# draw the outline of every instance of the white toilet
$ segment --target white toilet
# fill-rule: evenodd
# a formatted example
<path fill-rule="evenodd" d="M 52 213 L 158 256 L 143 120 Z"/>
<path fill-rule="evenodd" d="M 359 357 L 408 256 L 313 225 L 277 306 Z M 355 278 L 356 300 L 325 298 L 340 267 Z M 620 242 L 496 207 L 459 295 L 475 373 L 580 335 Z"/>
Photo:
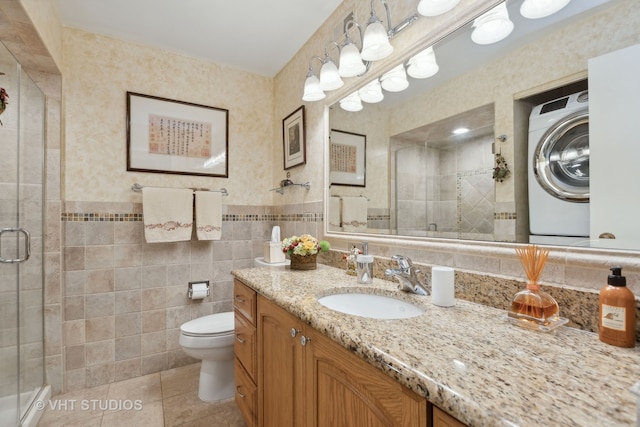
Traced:
<path fill-rule="evenodd" d="M 235 394 L 234 377 L 234 312 L 224 312 L 194 319 L 181 325 L 179 343 L 185 352 L 192 357 L 202 360 L 199 382 L 199 390 L 198 395 L 201 400 L 208 402 L 218 401 L 232 398 Z"/>

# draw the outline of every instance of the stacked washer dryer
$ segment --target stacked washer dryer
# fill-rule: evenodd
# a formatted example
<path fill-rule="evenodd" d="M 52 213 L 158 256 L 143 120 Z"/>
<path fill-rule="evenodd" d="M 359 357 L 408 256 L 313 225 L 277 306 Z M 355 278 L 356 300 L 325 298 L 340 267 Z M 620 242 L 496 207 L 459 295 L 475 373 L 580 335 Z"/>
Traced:
<path fill-rule="evenodd" d="M 536 106 L 531 113 L 529 121 L 529 156 L 528 179 L 530 238 L 530 243 L 555 244 L 577 244 L 589 238 L 589 134 L 588 91 L 583 91 Z"/>

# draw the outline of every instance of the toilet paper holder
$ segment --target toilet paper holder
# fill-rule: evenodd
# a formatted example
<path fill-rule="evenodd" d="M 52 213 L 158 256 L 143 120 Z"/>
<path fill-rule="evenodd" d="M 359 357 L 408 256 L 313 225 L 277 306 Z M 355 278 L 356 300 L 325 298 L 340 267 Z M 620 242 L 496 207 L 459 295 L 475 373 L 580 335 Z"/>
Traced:
<path fill-rule="evenodd" d="M 188 283 L 188 290 L 187 294 L 189 299 L 201 299 L 210 295 L 210 290 L 209 281 L 194 281 Z"/>

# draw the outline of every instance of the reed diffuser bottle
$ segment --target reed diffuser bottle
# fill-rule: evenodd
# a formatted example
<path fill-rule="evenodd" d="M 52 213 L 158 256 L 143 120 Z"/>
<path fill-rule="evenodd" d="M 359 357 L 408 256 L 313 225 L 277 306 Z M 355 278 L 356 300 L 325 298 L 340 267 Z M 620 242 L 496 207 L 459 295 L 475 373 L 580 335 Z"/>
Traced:
<path fill-rule="evenodd" d="M 542 249 L 534 245 L 529 245 L 525 248 L 515 248 L 527 277 L 527 284 L 526 289 L 516 294 L 512 301 L 510 316 L 522 320 L 543 326 L 547 326 L 559 320 L 559 308 L 557 303 L 553 297 L 541 290 L 540 282 L 540 278 L 548 257 L 549 251 L 546 249 Z"/>

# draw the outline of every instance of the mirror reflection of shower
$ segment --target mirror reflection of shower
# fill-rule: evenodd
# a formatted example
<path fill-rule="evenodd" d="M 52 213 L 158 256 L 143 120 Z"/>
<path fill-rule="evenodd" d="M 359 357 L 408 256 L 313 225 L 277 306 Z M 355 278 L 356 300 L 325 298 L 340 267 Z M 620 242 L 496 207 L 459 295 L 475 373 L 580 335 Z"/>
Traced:
<path fill-rule="evenodd" d="M 392 178 L 393 182 L 391 191 L 392 203 L 391 220 L 394 234 L 425 237 L 440 237 L 476 240 L 494 240 L 495 184 L 492 174 L 494 165 L 493 144 L 495 140 L 493 124 L 494 118 L 493 103 L 456 116 L 439 121 L 391 138 L 391 150 L 393 158 Z"/>

